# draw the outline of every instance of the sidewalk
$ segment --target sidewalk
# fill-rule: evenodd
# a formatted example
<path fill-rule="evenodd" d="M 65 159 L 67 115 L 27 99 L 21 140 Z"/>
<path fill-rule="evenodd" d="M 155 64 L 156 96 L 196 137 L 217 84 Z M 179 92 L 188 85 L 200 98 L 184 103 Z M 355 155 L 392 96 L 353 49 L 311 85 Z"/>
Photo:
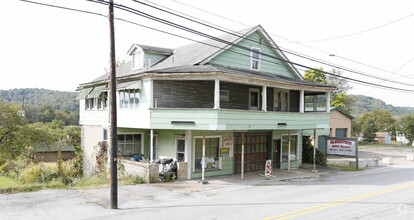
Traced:
<path fill-rule="evenodd" d="M 307 182 L 314 181 L 327 176 L 336 168 L 317 166 L 317 172 L 312 172 L 313 168 L 313 164 L 303 164 L 299 169 L 291 169 L 290 173 L 286 170 L 275 169 L 273 172 L 273 176 L 269 177 L 264 176 L 264 171 L 247 172 L 243 174 L 245 179 L 241 180 L 241 174 L 230 175 L 226 176 L 210 177 L 204 178 L 209 184 L 200 184 L 201 179 L 181 180 L 177 180 L 174 182 L 163 182 L 152 184 L 155 186 L 166 188 L 171 191 L 186 193 L 201 192 L 201 191 L 232 186 L 254 186 L 277 185 L 289 184 L 293 182 Z"/>

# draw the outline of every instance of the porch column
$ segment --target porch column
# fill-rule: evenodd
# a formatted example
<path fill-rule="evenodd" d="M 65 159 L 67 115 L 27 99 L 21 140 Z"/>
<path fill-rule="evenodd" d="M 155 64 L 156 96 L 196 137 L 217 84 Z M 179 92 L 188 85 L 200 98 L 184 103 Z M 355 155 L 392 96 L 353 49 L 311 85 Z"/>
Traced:
<path fill-rule="evenodd" d="M 262 89 L 262 111 L 265 111 L 266 113 L 267 109 L 267 86 L 263 86 Z"/>
<path fill-rule="evenodd" d="M 304 95 L 304 90 L 300 90 L 300 106 L 299 104 L 300 113 L 304 113 L 305 111 Z"/>
<path fill-rule="evenodd" d="M 150 160 L 151 162 L 154 161 L 153 154 L 154 156 L 154 140 L 153 142 L 154 138 L 153 140 L 154 136 L 153 129 L 151 129 L 150 132 Z"/>
<path fill-rule="evenodd" d="M 329 113 L 330 113 L 330 91 L 328 91 L 325 93 L 326 99 L 326 112 Z"/>
<path fill-rule="evenodd" d="M 245 179 L 244 178 L 244 132 L 242 132 L 242 139 L 241 152 L 242 150 L 241 155 L 241 180 Z"/>
<path fill-rule="evenodd" d="M 153 93 L 153 81 L 151 78 L 149 81 L 149 108 L 154 108 L 154 104 Z"/>
<path fill-rule="evenodd" d="M 316 129 L 314 129 L 314 141 L 313 156 L 313 171 L 316 171 L 316 147 L 318 142 L 317 141 L 317 136 Z"/>
<path fill-rule="evenodd" d="M 220 107 L 220 80 L 216 79 L 215 81 L 214 98 L 214 109 L 219 109 Z"/>
<path fill-rule="evenodd" d="M 290 157 L 291 153 L 291 130 L 289 130 L 288 135 L 288 172 L 290 175 L 291 161 Z"/>
<path fill-rule="evenodd" d="M 190 130 L 186 130 L 185 133 L 185 160 L 183 161 L 187 162 L 187 178 L 190 179 L 191 179 L 192 165 L 191 157 L 192 151 L 192 131 Z"/>

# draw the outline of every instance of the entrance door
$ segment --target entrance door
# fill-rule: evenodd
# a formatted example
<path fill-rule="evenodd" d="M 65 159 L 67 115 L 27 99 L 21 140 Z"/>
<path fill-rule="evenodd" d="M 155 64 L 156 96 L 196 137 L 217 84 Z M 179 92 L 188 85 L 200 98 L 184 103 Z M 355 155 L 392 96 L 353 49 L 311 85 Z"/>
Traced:
<path fill-rule="evenodd" d="M 269 145 L 268 141 L 270 133 L 245 133 L 244 150 L 244 170 L 245 172 L 261 170 L 265 170 L 265 163 L 269 157 L 268 153 L 269 149 Z M 241 150 L 242 146 L 241 133 L 235 135 L 235 150 L 234 167 L 235 173 L 241 173 L 241 155 L 242 151 Z"/>
<path fill-rule="evenodd" d="M 279 166 L 280 162 L 280 155 L 278 149 L 280 149 L 280 146 L 281 140 L 273 140 L 273 168 L 275 168 Z"/>

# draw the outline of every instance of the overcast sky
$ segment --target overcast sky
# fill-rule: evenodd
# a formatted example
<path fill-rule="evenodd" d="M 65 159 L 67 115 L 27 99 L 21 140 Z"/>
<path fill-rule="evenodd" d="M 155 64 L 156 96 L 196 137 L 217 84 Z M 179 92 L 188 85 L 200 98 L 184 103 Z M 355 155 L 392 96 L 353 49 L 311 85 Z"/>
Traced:
<path fill-rule="evenodd" d="M 227 0 L 152 0 L 150 1 L 232 30 L 239 30 L 260 24 L 271 36 L 279 47 L 290 50 L 367 74 L 388 79 L 384 81 L 360 75 L 344 70 L 342 75 L 369 82 L 394 87 L 414 90 L 414 63 L 414 1 L 350 0 L 345 1 L 297 0 L 282 1 L 276 0 L 263 1 Z M 87 82 L 105 73 L 109 65 L 109 39 L 108 20 L 104 17 L 36 5 L 16 0 L 2 1 L 0 45 L 1 71 L 0 89 L 27 88 L 43 88 L 64 91 L 75 91 L 78 84 Z M 117 20 L 115 24 L 116 56 L 120 59 L 128 60 L 126 53 L 133 43 L 171 48 L 175 48 L 192 42 Z M 395 106 L 414 106 L 414 94 L 373 88 L 352 83 L 352 93 L 366 95 L 381 99 Z M 224 33 L 193 24 L 159 12 L 128 0 L 115 1 L 135 8 L 150 14 L 188 26 L 216 36 Z M 115 9 L 115 16 L 145 25 L 194 39 L 203 40 L 203 38 Z M 80 0 L 33 0 L 35 1 L 96 12 L 107 15 L 107 6 Z M 289 60 L 313 67 L 322 67 L 330 72 L 331 67 L 287 54 Z M 406 85 L 389 82 L 392 80 L 405 83 Z M 203 8 L 204 12 L 192 7 Z"/>

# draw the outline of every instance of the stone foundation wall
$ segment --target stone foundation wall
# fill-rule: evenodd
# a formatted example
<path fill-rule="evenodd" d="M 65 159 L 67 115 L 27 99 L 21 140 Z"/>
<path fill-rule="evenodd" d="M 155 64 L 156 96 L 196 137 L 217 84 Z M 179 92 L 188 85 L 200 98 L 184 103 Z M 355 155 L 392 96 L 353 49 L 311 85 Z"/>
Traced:
<path fill-rule="evenodd" d="M 134 161 L 127 160 L 121 159 L 119 162 L 123 164 L 125 169 L 125 172 L 128 174 L 137 176 L 141 178 L 147 183 L 155 183 L 159 181 L 159 165 L 157 164 L 151 164 Z"/>

